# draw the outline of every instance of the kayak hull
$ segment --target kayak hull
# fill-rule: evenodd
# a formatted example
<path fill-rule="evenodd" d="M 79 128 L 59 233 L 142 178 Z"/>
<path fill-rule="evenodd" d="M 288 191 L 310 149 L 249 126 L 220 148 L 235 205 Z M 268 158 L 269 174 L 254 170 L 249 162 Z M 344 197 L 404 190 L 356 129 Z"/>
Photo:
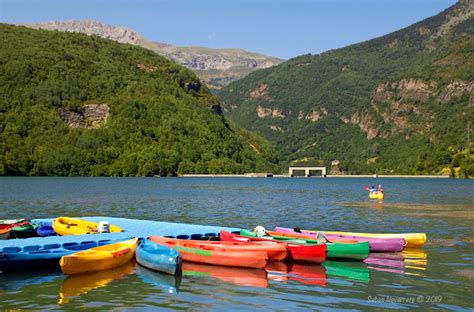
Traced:
<path fill-rule="evenodd" d="M 325 234 L 325 236 L 330 242 L 335 242 L 346 239 L 355 241 L 356 242 L 364 242 L 368 241 L 369 245 L 370 251 L 381 252 L 398 252 L 403 250 L 406 244 L 405 240 L 402 238 L 374 238 L 358 236 L 341 235 L 333 234 Z M 276 227 L 276 232 L 281 233 L 295 233 L 300 234 L 290 228 Z M 308 235 L 311 237 L 315 238 L 316 233 L 311 232 L 303 230 L 302 229 L 301 234 Z"/>
<path fill-rule="evenodd" d="M 337 259 L 354 260 L 363 260 L 367 258 L 369 253 L 369 242 L 362 242 L 360 243 L 326 243 L 327 249 L 327 258 Z M 256 237 L 256 233 L 251 231 L 245 230 L 240 230 L 241 236 Z M 312 245 L 316 245 L 317 240 L 307 239 L 302 239 L 297 239 L 303 242 L 301 244 Z M 271 236 L 271 238 L 285 242 L 293 242 L 292 240 L 288 241 L 288 237 L 280 236 Z"/>
<path fill-rule="evenodd" d="M 405 247 L 421 247 L 426 243 L 427 239 L 427 235 L 424 233 L 398 233 L 394 234 L 388 233 L 364 233 L 350 232 L 328 231 L 321 231 L 326 235 L 330 235 L 335 234 L 333 235 L 352 236 L 372 238 L 400 238 L 404 239 L 406 243 Z M 319 231 L 306 230 L 307 232 L 314 233 Z"/>
<path fill-rule="evenodd" d="M 31 224 L 30 223 L 26 224 L 12 227 L 10 233 L 10 238 L 26 238 L 33 237 L 37 236 L 37 230 L 39 226 L 39 225 L 35 224 Z"/>
<path fill-rule="evenodd" d="M 380 200 L 384 199 L 384 193 L 380 192 L 370 192 L 369 194 L 369 198 L 372 199 Z"/>
<path fill-rule="evenodd" d="M 98 234 L 98 223 L 88 221 L 80 219 L 64 217 L 57 217 L 53 222 L 53 228 L 56 233 L 63 236 L 68 235 Z M 122 229 L 116 226 L 111 224 L 110 227 L 110 232 L 122 232 Z"/>
<path fill-rule="evenodd" d="M 213 241 L 193 240 L 189 240 L 169 238 L 164 238 L 154 237 L 155 242 L 165 243 L 184 247 L 195 248 L 203 248 L 208 250 L 225 251 L 249 251 L 266 252 L 270 261 L 282 261 L 286 259 L 288 255 L 288 250 L 286 246 L 269 241 L 260 244 L 256 244 L 249 242 L 225 241 Z"/>
<path fill-rule="evenodd" d="M 0 240 L 5 240 L 9 238 L 11 229 L 7 228 L 9 229 L 0 229 Z"/>
<path fill-rule="evenodd" d="M 369 255 L 369 242 L 363 242 L 359 243 L 353 243 L 349 244 L 341 243 L 327 243 L 327 258 L 339 260 L 339 259 L 352 260 L 358 260 L 362 261 L 366 259 Z"/>
<path fill-rule="evenodd" d="M 306 262 L 321 263 L 325 261 L 326 259 L 327 248 L 325 244 L 313 245 L 309 245 L 289 243 L 287 241 L 269 240 L 264 238 L 250 237 L 232 233 L 224 231 L 220 231 L 220 236 L 221 240 L 230 241 L 251 241 L 255 243 L 260 244 L 269 242 L 276 242 L 288 248 L 288 258 L 289 260 Z"/>
<path fill-rule="evenodd" d="M 52 224 L 44 224 L 37 228 L 37 235 L 43 237 L 51 236 L 55 236 L 56 234 L 52 226 Z"/>
<path fill-rule="evenodd" d="M 225 250 L 221 251 L 209 249 L 205 247 L 199 248 L 194 248 L 184 247 L 174 244 L 166 242 L 166 238 L 151 235 L 150 240 L 155 242 L 175 249 L 180 252 L 184 261 L 187 261 L 206 264 L 226 266 L 255 268 L 262 269 L 267 265 L 268 256 L 266 252 L 256 251 L 233 251 Z"/>
<path fill-rule="evenodd" d="M 63 256 L 60 261 L 61 270 L 66 274 L 70 275 L 74 274 L 105 270 L 120 266 L 130 261 L 135 255 L 138 242 L 137 238 L 104 246 L 97 247 L 66 256 Z"/>
<path fill-rule="evenodd" d="M 141 243 L 137 250 L 136 255 L 136 259 L 139 264 L 149 269 L 166 273 L 171 275 L 175 275 L 181 271 L 182 263 L 182 258 L 179 252 L 171 248 L 154 242 L 148 239 L 144 239 Z"/>

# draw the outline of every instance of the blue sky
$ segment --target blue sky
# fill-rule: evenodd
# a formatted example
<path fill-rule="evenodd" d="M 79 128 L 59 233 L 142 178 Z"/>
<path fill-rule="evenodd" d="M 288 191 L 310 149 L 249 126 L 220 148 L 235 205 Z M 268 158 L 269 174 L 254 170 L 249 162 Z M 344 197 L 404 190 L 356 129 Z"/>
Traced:
<path fill-rule="evenodd" d="M 407 26 L 440 12 L 455 3 L 455 0 L 199 0 L 138 0 L 132 1 L 116 0 L 0 0 L 0 21 L 8 23 L 26 23 L 73 19 L 91 19 L 118 26 L 126 26 L 137 31 L 149 40 L 179 45 L 196 45 L 217 48 L 240 48 L 288 59 L 302 54 L 317 53 L 380 36 Z"/>

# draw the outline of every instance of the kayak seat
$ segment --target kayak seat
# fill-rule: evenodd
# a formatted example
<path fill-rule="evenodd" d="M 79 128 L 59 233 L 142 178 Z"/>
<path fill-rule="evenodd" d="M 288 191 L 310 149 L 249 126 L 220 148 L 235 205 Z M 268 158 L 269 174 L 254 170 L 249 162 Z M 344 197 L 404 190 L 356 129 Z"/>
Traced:
<path fill-rule="evenodd" d="M 216 237 L 219 235 L 216 233 L 207 233 L 203 235 L 206 237 Z"/>
<path fill-rule="evenodd" d="M 178 239 L 188 239 L 191 237 L 188 235 L 179 235 L 175 237 Z"/>
<path fill-rule="evenodd" d="M 198 240 L 202 238 L 202 235 L 200 234 L 192 234 L 190 239 L 193 240 Z"/>

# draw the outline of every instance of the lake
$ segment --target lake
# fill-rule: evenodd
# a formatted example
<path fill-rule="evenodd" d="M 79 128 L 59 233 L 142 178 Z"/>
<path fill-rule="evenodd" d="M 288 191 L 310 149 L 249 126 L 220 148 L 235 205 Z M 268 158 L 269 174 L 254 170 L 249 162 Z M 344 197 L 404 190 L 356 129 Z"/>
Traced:
<path fill-rule="evenodd" d="M 275 263 L 265 271 L 210 267 L 188 264 L 182 277 L 177 278 L 149 271 L 131 263 L 118 269 L 70 278 L 57 271 L 8 274 L 0 274 L 0 307 L 4 309 L 60 309 L 85 308 L 95 310 L 114 309 L 143 309 L 236 310 L 262 309 L 299 311 L 348 309 L 353 310 L 411 308 L 437 308 L 453 310 L 471 310 L 474 306 L 472 291 L 474 284 L 474 186 L 473 180 L 429 179 L 284 178 L 100 178 L 0 177 L 0 219 L 21 218 L 44 218 L 60 216 L 110 216 L 246 228 L 262 225 L 269 229 L 278 226 L 312 229 L 369 232 L 427 232 L 428 242 L 423 248 L 385 255 L 372 255 L 375 260 L 368 263 L 331 261 L 321 265 Z M 370 201 L 364 188 L 382 182 L 387 198 L 382 202 Z"/>

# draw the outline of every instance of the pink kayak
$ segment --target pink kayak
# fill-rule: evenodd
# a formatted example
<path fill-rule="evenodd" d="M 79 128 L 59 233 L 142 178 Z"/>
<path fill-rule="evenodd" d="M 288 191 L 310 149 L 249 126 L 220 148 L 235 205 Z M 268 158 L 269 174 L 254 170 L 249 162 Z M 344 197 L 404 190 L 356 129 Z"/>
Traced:
<path fill-rule="evenodd" d="M 356 236 L 343 235 L 333 234 L 327 234 L 323 232 L 328 240 L 346 239 L 355 240 L 358 242 L 369 242 L 370 251 L 385 252 L 398 252 L 403 250 L 406 244 L 405 240 L 402 238 L 376 238 Z M 316 237 L 316 233 L 303 230 L 300 232 L 296 232 L 294 229 L 281 227 L 276 227 L 275 230 L 276 232 L 285 233 L 300 233 L 311 236 Z"/>

